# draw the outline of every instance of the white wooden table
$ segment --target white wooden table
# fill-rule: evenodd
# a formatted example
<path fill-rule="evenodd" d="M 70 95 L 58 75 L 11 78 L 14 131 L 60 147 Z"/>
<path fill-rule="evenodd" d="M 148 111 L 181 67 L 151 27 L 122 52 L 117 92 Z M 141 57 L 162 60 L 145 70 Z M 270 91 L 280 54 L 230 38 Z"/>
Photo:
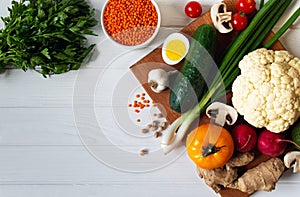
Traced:
<path fill-rule="evenodd" d="M 139 133 L 142 126 L 151 120 L 149 113 L 154 113 L 155 108 L 142 113 L 142 122 L 136 125 L 135 121 L 136 115 L 127 109 L 127 103 L 131 101 L 136 92 L 142 92 L 138 83 L 129 71 L 129 66 L 145 55 L 155 47 L 159 45 L 169 32 L 176 31 L 189 22 L 182 10 L 186 0 L 157 0 L 161 8 L 163 27 L 155 41 L 148 48 L 133 51 L 117 48 L 105 38 L 99 25 L 95 31 L 100 35 L 95 38 L 90 38 L 90 42 L 97 43 L 97 49 L 92 61 L 78 70 L 46 79 L 33 71 L 9 70 L 0 75 L 0 197 L 35 197 L 60 196 L 64 197 L 115 196 L 145 197 L 160 196 L 180 197 L 185 196 L 216 196 L 197 175 L 194 166 L 181 147 L 169 156 L 164 157 L 159 149 L 159 141 L 148 135 L 143 136 Z M 288 170 L 280 180 L 275 191 L 270 193 L 258 192 L 253 196 L 282 196 L 287 194 L 298 196 L 300 192 L 300 174 L 293 174 Z M 296 56 L 300 57 L 300 33 L 298 20 L 296 27 L 285 34 L 280 41 Z M 0 15 L 4 16 L 8 14 L 6 7 L 10 5 L 10 0 L 1 0 L 0 5 Z M 205 12 L 218 0 L 201 0 Z M 91 0 L 92 5 L 99 11 L 102 7 L 104 0 Z M 142 158 L 137 152 L 142 148 L 149 148 L 150 153 Z M 298 0 L 292 6 L 291 10 L 298 8 L 300 4 Z M 127 123 L 120 118 L 122 113 L 126 113 Z"/>

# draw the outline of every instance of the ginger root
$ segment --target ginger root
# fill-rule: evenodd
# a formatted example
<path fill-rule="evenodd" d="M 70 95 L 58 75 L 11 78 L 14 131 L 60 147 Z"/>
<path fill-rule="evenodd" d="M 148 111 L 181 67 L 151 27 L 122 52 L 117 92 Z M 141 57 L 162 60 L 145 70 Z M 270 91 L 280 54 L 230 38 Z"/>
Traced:
<path fill-rule="evenodd" d="M 246 193 L 251 194 L 258 190 L 269 191 L 273 190 L 275 187 L 276 182 L 277 182 L 283 173 L 285 169 L 284 163 L 281 159 L 274 157 L 264 162 L 253 168 L 248 170 L 239 178 L 234 182 L 232 184 L 228 185 L 228 188 L 237 189 L 241 191 Z"/>
<path fill-rule="evenodd" d="M 225 164 L 232 167 L 240 167 L 244 166 L 248 164 L 252 161 L 253 161 L 255 156 L 254 153 L 248 152 L 243 152 L 245 153 L 239 152 L 241 153 L 237 153 Z"/>
<path fill-rule="evenodd" d="M 204 179 L 205 183 L 209 186 L 217 193 L 223 188 L 226 187 L 238 178 L 238 167 L 244 166 L 251 162 L 254 158 L 254 154 L 248 152 L 246 153 L 238 153 L 234 156 L 222 167 L 210 170 L 203 169 L 198 167 L 197 171 L 200 177 Z"/>
<path fill-rule="evenodd" d="M 226 166 L 210 170 L 203 169 L 198 167 L 197 170 L 200 177 L 204 179 L 205 183 L 209 186 L 217 193 L 224 187 L 225 187 L 231 183 L 238 177 L 237 170 L 234 168 L 224 165 Z"/>

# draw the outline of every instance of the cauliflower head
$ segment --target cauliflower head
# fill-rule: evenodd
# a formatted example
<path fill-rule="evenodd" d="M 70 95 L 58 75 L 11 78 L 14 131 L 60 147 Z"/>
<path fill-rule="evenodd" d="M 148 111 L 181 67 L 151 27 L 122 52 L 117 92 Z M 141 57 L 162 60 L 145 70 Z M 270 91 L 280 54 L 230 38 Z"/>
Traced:
<path fill-rule="evenodd" d="M 245 121 L 258 128 L 264 128 L 276 133 L 282 132 L 288 129 L 300 116 L 300 62 L 299 58 L 295 57 L 287 51 L 284 50 L 276 51 L 261 48 L 247 54 L 239 63 L 239 67 L 242 73 L 234 80 L 232 87 L 232 103 L 240 115 L 244 116 Z"/>

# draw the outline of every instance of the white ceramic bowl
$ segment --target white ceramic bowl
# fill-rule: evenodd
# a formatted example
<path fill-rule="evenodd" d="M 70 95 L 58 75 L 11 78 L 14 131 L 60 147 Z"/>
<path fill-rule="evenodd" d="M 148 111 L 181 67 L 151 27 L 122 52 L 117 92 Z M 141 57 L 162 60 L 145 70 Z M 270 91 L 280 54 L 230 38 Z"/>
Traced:
<path fill-rule="evenodd" d="M 104 24 L 104 13 L 107 5 L 109 1 L 110 0 L 107 0 L 103 6 L 102 10 L 101 11 L 101 26 L 104 33 L 106 37 L 110 40 L 115 44 L 118 46 L 120 46 L 130 48 L 140 48 L 145 47 L 151 43 L 156 36 L 158 34 L 161 23 L 161 14 L 158 5 L 155 1 L 156 0 L 151 0 L 151 1 L 155 8 L 157 13 L 158 18 L 157 20 L 157 24 L 156 28 L 151 37 L 144 42 L 140 44 L 136 45 L 125 45 L 119 42 L 118 42 L 112 38 L 106 30 Z"/>

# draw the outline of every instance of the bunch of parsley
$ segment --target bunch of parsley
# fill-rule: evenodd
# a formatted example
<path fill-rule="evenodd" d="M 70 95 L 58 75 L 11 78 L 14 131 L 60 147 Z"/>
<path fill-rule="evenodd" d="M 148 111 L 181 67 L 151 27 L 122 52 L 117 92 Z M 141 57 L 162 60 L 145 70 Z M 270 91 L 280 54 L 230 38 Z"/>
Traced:
<path fill-rule="evenodd" d="M 87 45 L 87 38 L 83 35 L 95 35 L 91 29 L 98 23 L 95 17 L 95 10 L 91 8 L 85 0 L 20 0 L 19 2 L 12 0 L 12 8 L 8 8 L 9 12 L 9 16 L 1 18 L 4 23 L 4 27 L 0 32 L 0 68 L 4 69 L 7 65 L 11 65 L 15 68 L 20 68 L 24 70 L 32 69 L 40 73 L 45 77 L 55 74 L 64 73 L 71 70 L 75 70 L 79 68 L 85 60 L 88 55 L 96 45 Z"/>

